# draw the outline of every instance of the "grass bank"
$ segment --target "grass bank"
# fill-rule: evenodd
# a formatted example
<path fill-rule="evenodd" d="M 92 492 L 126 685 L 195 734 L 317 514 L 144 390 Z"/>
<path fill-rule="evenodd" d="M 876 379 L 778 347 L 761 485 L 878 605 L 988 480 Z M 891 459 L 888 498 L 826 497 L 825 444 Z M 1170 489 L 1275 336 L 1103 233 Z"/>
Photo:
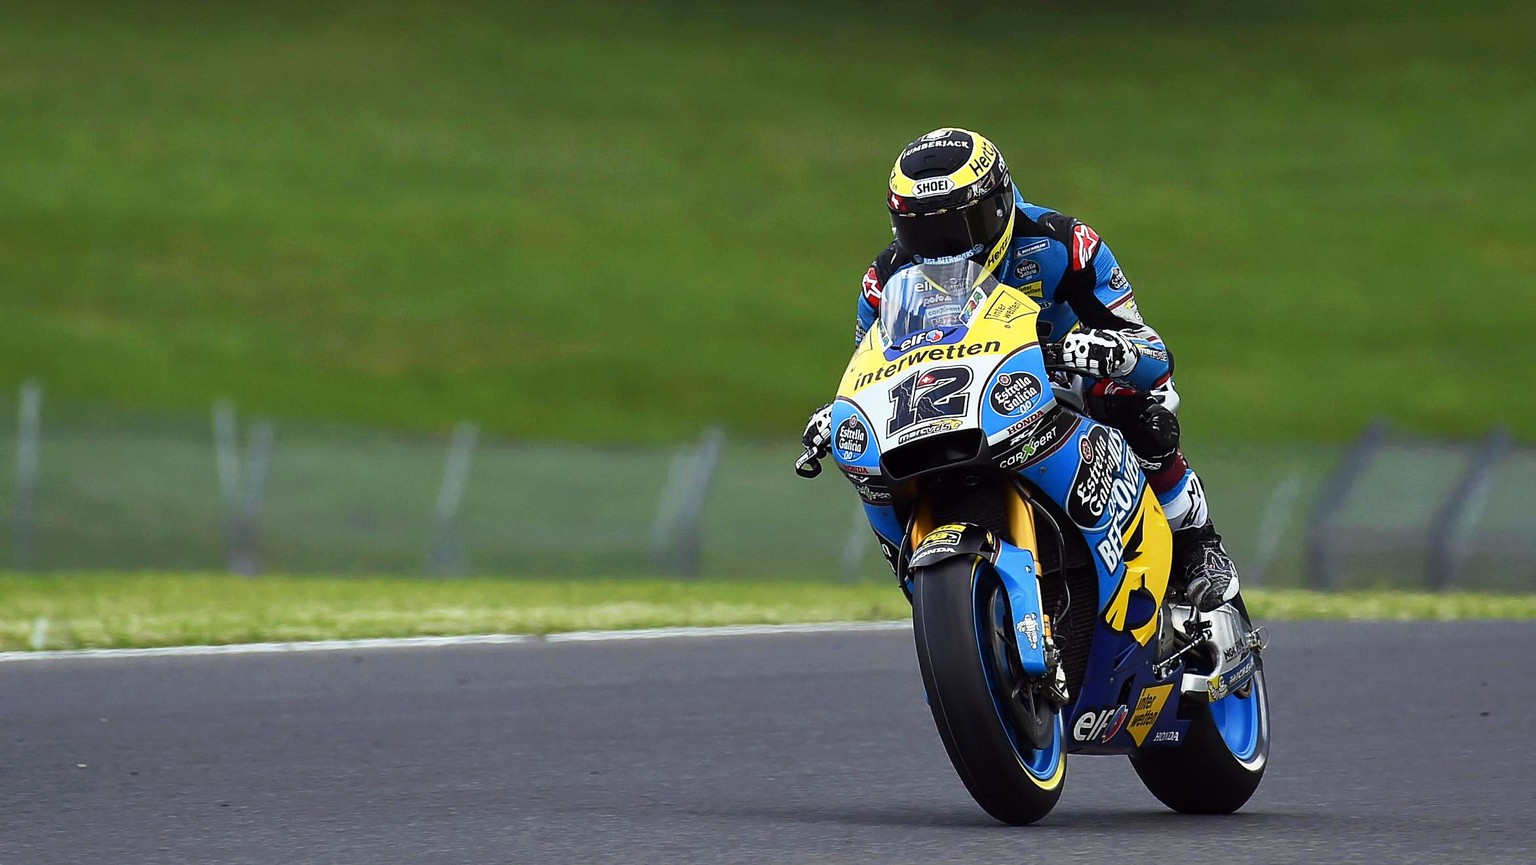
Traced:
<path fill-rule="evenodd" d="M 908 617 L 910 608 L 893 585 L 792 582 L 679 582 L 652 579 L 571 581 L 479 579 L 454 580 L 267 577 L 247 579 L 221 575 L 87 573 L 46 576 L 0 575 L 0 651 L 29 648 L 39 619 L 47 619 L 46 648 L 103 648 L 489 633 L 546 633 L 581 630 L 741 624 L 887 620 Z M 1536 618 L 1536 596 L 1386 592 L 1323 594 L 1291 590 L 1254 591 L 1248 594 L 1254 614 L 1261 619 L 1391 619 Z"/>
<path fill-rule="evenodd" d="M 1499 418 L 1536 435 L 1536 390 L 1507 385 L 1536 377 L 1536 354 L 1490 347 L 1524 345 L 1536 326 L 1536 305 L 1521 302 L 1536 260 L 1536 73 L 1530 43 L 1536 5 L 1502 2 L 968 4 L 963 28 L 928 3 L 619 3 L 612 0 L 197 4 L 166 0 L 18 0 L 0 5 L 0 301 L 8 327 L 0 348 L 0 389 L 35 374 L 55 393 L 124 405 L 202 407 L 222 393 L 255 412 L 437 429 L 468 416 L 499 433 L 551 439 L 678 439 L 718 420 L 743 433 L 787 435 L 829 394 L 848 355 L 857 280 L 889 235 L 881 189 L 899 146 L 935 125 L 971 125 L 998 141 L 1030 199 L 1084 218 L 1115 248 L 1148 316 L 1178 354 L 1187 431 L 1212 438 L 1346 438 L 1378 412 L 1430 431 L 1479 433 Z"/>

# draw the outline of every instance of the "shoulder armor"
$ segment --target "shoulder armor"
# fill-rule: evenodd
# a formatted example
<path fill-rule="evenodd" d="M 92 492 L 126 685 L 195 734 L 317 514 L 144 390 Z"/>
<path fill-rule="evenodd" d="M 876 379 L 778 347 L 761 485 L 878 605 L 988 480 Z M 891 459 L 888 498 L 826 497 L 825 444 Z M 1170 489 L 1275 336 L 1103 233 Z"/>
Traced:
<path fill-rule="evenodd" d="M 1040 216 L 1036 221 L 1045 235 L 1070 246 L 1073 228 L 1078 222 L 1075 218 L 1056 212 L 1048 212 Z"/>
<path fill-rule="evenodd" d="M 911 262 L 911 257 L 894 240 L 888 247 L 877 255 L 863 278 L 862 293 L 865 300 L 873 307 L 878 309 L 886 282 L 895 272 Z"/>
<path fill-rule="evenodd" d="M 1081 271 L 1089 268 L 1098 252 L 1101 242 L 1099 235 L 1090 227 L 1075 218 L 1060 213 L 1053 212 L 1042 215 L 1037 221 L 1047 232 L 1049 236 L 1065 244 L 1069 250 L 1068 268 L 1072 271 Z"/>

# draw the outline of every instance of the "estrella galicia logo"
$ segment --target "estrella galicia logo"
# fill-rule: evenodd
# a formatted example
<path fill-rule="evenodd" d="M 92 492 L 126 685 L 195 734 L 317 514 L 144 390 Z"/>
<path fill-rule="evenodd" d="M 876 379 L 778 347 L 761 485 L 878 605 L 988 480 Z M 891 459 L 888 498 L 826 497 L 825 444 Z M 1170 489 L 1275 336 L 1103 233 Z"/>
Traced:
<path fill-rule="evenodd" d="M 1027 258 L 1018 262 L 1015 268 L 1014 273 L 1015 278 L 1019 280 L 1031 280 L 1038 276 L 1040 272 L 1040 265 L 1033 260 Z"/>
<path fill-rule="evenodd" d="M 868 430 L 855 414 L 847 418 L 839 425 L 835 437 L 835 447 L 842 461 L 854 461 L 863 456 L 868 446 Z"/>
<path fill-rule="evenodd" d="M 1081 460 L 1068 493 L 1066 507 L 1068 515 L 1076 525 L 1087 529 L 1096 529 L 1105 524 L 1114 481 L 1122 466 L 1125 448 L 1123 439 L 1103 426 L 1095 426 L 1079 439 Z"/>
<path fill-rule="evenodd" d="M 1042 383 L 1037 377 L 1027 372 L 1017 372 L 999 374 L 989 393 L 989 401 L 993 410 L 1004 417 L 1022 415 L 1035 407 L 1044 390 Z"/>

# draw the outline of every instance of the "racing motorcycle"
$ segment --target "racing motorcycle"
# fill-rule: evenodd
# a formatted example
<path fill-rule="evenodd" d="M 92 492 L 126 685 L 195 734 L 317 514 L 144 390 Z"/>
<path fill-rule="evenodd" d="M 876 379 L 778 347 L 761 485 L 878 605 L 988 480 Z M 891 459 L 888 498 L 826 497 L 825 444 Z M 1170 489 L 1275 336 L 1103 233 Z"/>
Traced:
<path fill-rule="evenodd" d="M 1067 753 L 1125 754 L 1154 797 L 1179 813 L 1231 813 L 1247 802 L 1263 777 L 1269 749 L 1270 723 L 1262 659 L 1264 631 L 1253 627 L 1240 600 L 1204 614 L 1168 588 L 1173 539 L 1163 511 L 1120 433 L 1085 416 L 1078 391 L 1052 379 L 1036 335 L 1040 307 L 1026 291 L 1002 285 L 969 261 L 926 262 L 895 274 L 884 289 L 879 320 L 858 347 L 842 378 L 832 412 L 831 457 L 856 490 L 912 608 L 916 649 L 929 707 L 951 762 L 973 798 L 987 813 L 1006 824 L 1030 824 L 1049 814 L 1063 792 Z"/>

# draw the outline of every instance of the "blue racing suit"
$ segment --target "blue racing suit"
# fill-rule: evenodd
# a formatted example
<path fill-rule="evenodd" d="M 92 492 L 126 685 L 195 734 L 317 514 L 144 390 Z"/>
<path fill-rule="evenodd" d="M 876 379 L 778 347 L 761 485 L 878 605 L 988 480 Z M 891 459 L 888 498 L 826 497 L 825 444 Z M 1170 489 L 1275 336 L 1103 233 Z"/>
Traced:
<path fill-rule="evenodd" d="M 1177 449 L 1149 460 L 1146 447 L 1139 447 L 1133 423 L 1104 411 L 1105 402 L 1127 397 L 1150 398 L 1174 414 L 1180 402 L 1172 381 L 1173 359 L 1161 337 L 1142 320 L 1129 282 L 1110 249 L 1089 226 L 1069 216 L 1027 202 L 1015 191 L 1016 217 L 1011 245 L 998 274 L 1000 282 L 1024 292 L 1040 305 L 1039 337 L 1043 346 L 1079 329 L 1118 331 L 1130 338 L 1138 356 L 1129 372 L 1110 382 L 1075 376 L 1063 382 L 1083 396 L 1090 416 L 1122 430 L 1138 459 L 1174 530 L 1202 527 L 1209 519 L 1202 483 Z M 877 319 L 884 286 L 892 275 L 915 262 L 894 242 L 877 256 L 864 277 L 858 304 L 856 345 Z"/>

